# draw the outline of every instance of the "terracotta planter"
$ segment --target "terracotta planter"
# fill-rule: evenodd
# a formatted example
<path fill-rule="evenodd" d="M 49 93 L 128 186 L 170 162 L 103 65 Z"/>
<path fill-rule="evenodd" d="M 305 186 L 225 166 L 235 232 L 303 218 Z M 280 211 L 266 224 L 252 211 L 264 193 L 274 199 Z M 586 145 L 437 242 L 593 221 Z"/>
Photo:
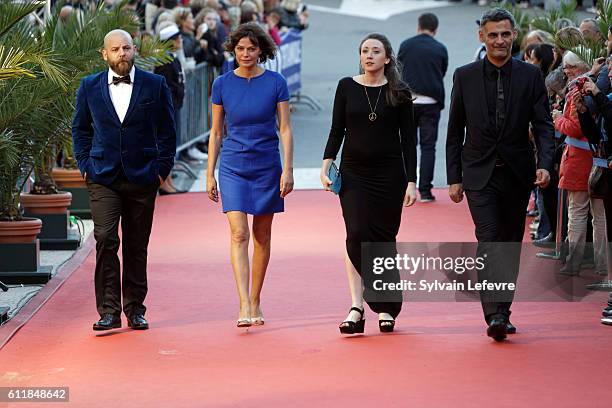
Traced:
<path fill-rule="evenodd" d="M 21 221 L 0 221 L 0 244 L 5 243 L 28 243 L 35 242 L 39 233 L 40 233 L 42 225 L 42 221 L 35 218 L 25 218 Z"/>
<path fill-rule="evenodd" d="M 80 172 L 78 169 L 74 169 L 54 168 L 52 172 L 52 176 L 56 184 L 60 188 L 86 188 L 86 183 Z"/>
<path fill-rule="evenodd" d="M 21 193 L 20 200 L 21 205 L 25 208 L 27 213 L 32 214 L 65 214 L 72 201 L 72 194 L 69 192 L 61 192 L 57 194 L 37 194 Z"/>

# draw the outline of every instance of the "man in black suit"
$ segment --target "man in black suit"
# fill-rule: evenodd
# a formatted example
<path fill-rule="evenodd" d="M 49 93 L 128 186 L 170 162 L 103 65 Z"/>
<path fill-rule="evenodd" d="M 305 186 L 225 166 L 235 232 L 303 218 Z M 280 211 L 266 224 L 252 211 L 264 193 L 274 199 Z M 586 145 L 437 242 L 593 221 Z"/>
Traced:
<path fill-rule="evenodd" d="M 438 134 L 438 127 L 441 111 L 444 107 L 445 92 L 443 78 L 446 73 L 448 65 L 448 55 L 446 47 L 441 43 L 434 39 L 439 24 L 437 16 L 431 13 L 425 13 L 418 17 L 418 24 L 417 35 L 402 42 L 399 49 L 398 58 L 402 66 L 402 78 L 410 87 L 416 99 L 413 101 L 415 122 L 419 130 L 418 135 L 421 154 L 420 158 L 419 187 L 420 198 L 421 202 L 430 202 L 436 200 L 431 192 L 434 173 L 435 157 L 435 150 Z"/>
<path fill-rule="evenodd" d="M 479 253 L 483 249 L 492 251 L 486 266 L 478 275 L 479 281 L 499 282 L 516 281 L 520 257 L 520 249 L 525 227 L 525 211 L 533 184 L 544 188 L 550 180 L 549 169 L 552 163 L 554 147 L 554 131 L 543 77 L 538 67 L 511 58 L 512 44 L 517 34 L 514 18 L 508 11 L 497 8 L 486 12 L 481 19 L 479 35 L 487 50 L 486 58 L 458 68 L 454 75 L 446 148 L 449 195 L 454 202 L 461 202 L 465 190 L 479 245 Z M 488 336 L 500 341 L 516 330 L 509 321 L 513 290 L 499 298 L 497 293 L 481 291 L 481 300 L 486 322 Z M 529 137 L 530 127 L 537 147 L 537 167 Z M 487 243 L 514 242 L 513 248 L 504 247 L 503 254 L 499 244 L 492 246 Z"/>
<path fill-rule="evenodd" d="M 89 192 L 96 244 L 95 290 L 97 310 L 101 319 L 92 325 L 94 330 L 106 330 L 121 327 L 120 315 L 123 308 L 130 328 L 142 330 L 149 328 L 145 315 L 144 299 L 147 293 L 147 250 L 152 224 L 157 189 L 168 176 L 173 166 L 176 144 L 174 113 L 170 92 L 163 77 L 134 68 L 135 47 L 129 34 L 122 30 L 113 30 L 106 35 L 102 54 L 110 69 L 83 78 L 78 91 L 72 129 L 75 156 L 79 167 L 86 179 Z M 120 243 L 118 231 L 121 222 L 123 273 L 121 277 L 118 253 Z"/>

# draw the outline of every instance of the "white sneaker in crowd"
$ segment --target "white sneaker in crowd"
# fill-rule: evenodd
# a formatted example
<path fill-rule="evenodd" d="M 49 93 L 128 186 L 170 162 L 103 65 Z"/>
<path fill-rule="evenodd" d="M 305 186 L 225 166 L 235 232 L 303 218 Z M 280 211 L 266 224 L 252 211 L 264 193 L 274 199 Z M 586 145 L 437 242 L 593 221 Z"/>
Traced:
<path fill-rule="evenodd" d="M 192 158 L 197 160 L 201 160 L 203 161 L 208 159 L 208 154 L 201 151 L 194 146 L 193 146 L 188 150 L 187 154 Z"/>

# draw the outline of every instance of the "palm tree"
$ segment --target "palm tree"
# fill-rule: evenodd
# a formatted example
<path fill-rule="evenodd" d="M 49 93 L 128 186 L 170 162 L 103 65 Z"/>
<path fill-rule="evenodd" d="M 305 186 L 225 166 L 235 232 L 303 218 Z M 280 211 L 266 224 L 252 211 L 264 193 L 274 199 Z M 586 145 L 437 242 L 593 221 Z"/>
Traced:
<path fill-rule="evenodd" d="M 573 0 L 569 1 L 561 2 L 559 8 L 552 8 L 542 15 L 536 16 L 531 23 L 531 27 L 534 29 L 539 29 L 548 32 L 554 36 L 559 29 L 558 22 L 562 20 L 569 20 L 575 25 L 577 25 L 576 14 L 576 1 Z"/>
<path fill-rule="evenodd" d="M 57 120 L 47 115 L 38 109 L 41 103 L 49 102 L 49 94 L 34 95 L 36 84 L 44 82 L 63 89 L 67 88 L 68 78 L 62 70 L 61 60 L 44 44 L 37 43 L 32 35 L 34 29 L 27 19 L 28 15 L 44 6 L 44 2 L 37 0 L 30 0 L 22 2 L 0 2 L 0 196 L 0 220 L 19 220 L 21 216 L 18 208 L 19 194 L 33 166 L 35 159 L 40 153 L 44 141 L 35 130 L 38 126 L 47 127 L 56 127 Z M 38 117 L 32 113 L 41 114 Z M 33 121 L 28 121 L 29 116 Z"/>
<path fill-rule="evenodd" d="M 67 79 L 61 68 L 51 54 L 50 50 L 39 47 L 29 36 L 31 32 L 26 17 L 45 6 L 45 0 L 28 0 L 21 2 L 4 1 L 0 3 L 0 81 L 24 77 L 35 78 L 41 74 L 45 77 L 59 84 L 65 83 Z"/>

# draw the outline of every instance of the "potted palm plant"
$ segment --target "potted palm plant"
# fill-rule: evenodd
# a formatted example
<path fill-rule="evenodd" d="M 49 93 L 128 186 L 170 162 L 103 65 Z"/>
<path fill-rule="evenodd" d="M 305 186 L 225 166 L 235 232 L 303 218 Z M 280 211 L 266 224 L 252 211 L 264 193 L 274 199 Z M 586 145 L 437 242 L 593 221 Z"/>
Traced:
<path fill-rule="evenodd" d="M 58 102 L 48 91 L 51 87 L 43 88 L 42 83 L 51 84 L 55 87 L 66 87 L 69 78 L 62 72 L 60 59 L 46 46 L 37 42 L 32 35 L 34 29 L 27 19 L 28 15 L 42 7 L 44 2 L 33 0 L 20 2 L 0 2 L 0 278 L 6 282 L 47 281 L 50 276 L 50 268 L 41 268 L 38 264 L 38 242 L 36 237 L 43 223 L 38 219 L 22 217 L 19 207 L 20 193 L 34 167 L 35 162 L 46 145 L 45 133 L 38 129 L 55 129 L 60 126 L 59 119 L 48 114 L 45 107 Z"/>

